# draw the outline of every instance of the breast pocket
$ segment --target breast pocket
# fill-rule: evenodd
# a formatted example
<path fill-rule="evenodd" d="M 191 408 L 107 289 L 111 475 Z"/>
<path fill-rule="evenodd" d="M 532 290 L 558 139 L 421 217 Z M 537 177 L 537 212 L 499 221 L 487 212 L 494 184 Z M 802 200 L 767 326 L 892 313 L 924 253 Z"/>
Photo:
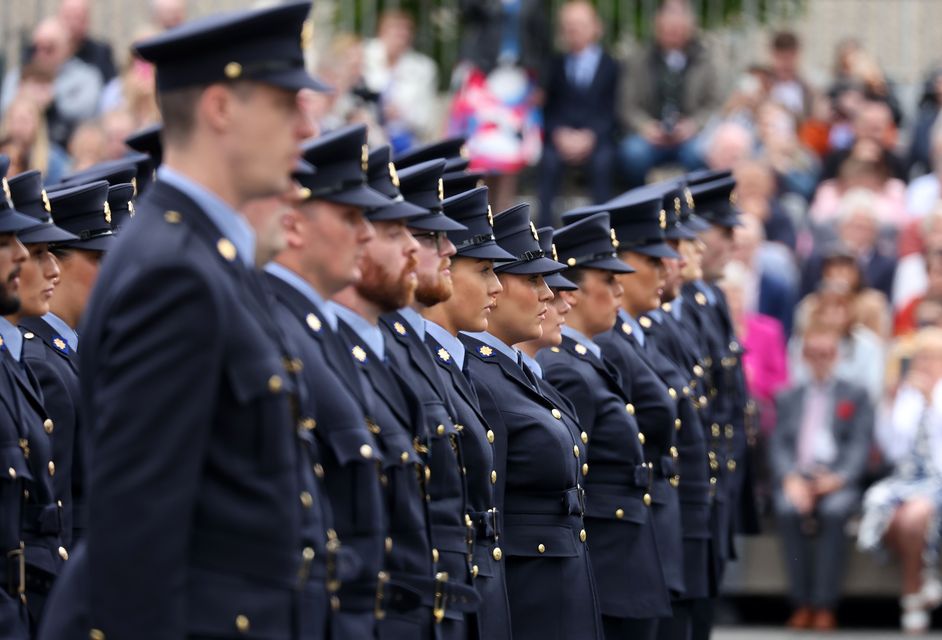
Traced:
<path fill-rule="evenodd" d="M 569 526 L 550 524 L 506 524 L 502 546 L 509 556 L 537 557 L 574 557 L 578 555 L 573 531 Z"/>

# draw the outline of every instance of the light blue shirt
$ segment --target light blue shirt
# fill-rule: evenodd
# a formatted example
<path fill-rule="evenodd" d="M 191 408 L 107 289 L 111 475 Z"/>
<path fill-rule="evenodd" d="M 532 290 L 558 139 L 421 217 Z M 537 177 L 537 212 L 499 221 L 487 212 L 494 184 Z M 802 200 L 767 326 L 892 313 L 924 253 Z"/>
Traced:
<path fill-rule="evenodd" d="M 651 311 L 647 314 L 650 318 L 658 324 L 663 324 L 663 318 L 659 309 L 656 309 Z"/>
<path fill-rule="evenodd" d="M 715 293 L 703 280 L 698 280 L 693 283 L 697 289 L 704 294 L 710 306 L 716 306 L 717 300 Z"/>
<path fill-rule="evenodd" d="M 78 340 L 78 335 L 75 330 L 71 327 L 63 320 L 51 312 L 50 312 L 41 317 L 45 322 L 56 331 L 58 335 L 64 339 L 71 350 L 77 352 Z"/>
<path fill-rule="evenodd" d="M 538 379 L 543 379 L 543 371 L 541 365 L 533 358 L 521 350 L 519 353 L 522 364 L 528 367 Z"/>
<path fill-rule="evenodd" d="M 512 360 L 516 363 L 518 362 L 518 351 L 507 345 L 497 338 L 488 332 L 462 332 L 469 336 L 482 342 L 503 354 Z"/>
<path fill-rule="evenodd" d="M 373 325 L 360 315 L 346 307 L 330 300 L 328 304 L 340 319 L 347 323 L 354 331 L 366 344 L 371 350 L 385 361 L 384 338 L 381 330 L 378 325 Z"/>
<path fill-rule="evenodd" d="M 567 73 L 571 82 L 581 88 L 590 85 L 595 75 L 602 53 L 601 49 L 597 44 L 593 44 L 576 53 L 570 53 L 567 57 L 566 61 Z"/>
<path fill-rule="evenodd" d="M 591 352 L 598 358 L 601 359 L 601 351 L 600 347 L 585 335 L 569 326 L 564 325 L 561 329 L 562 334 L 582 345 Z"/>
<path fill-rule="evenodd" d="M 236 248 L 238 257 L 249 267 L 254 266 L 255 254 L 255 233 L 246 220 L 236 211 L 215 194 L 192 180 L 162 164 L 157 170 L 158 179 L 179 190 L 192 199 L 207 215 L 223 236 L 230 240 Z"/>
<path fill-rule="evenodd" d="M 330 306 L 316 290 L 305 280 L 293 271 L 277 263 L 270 262 L 263 268 L 266 272 L 278 278 L 293 287 L 307 298 L 324 318 L 332 330 L 336 332 L 338 323 L 336 315 L 333 311 Z"/>
<path fill-rule="evenodd" d="M 22 353 L 23 338 L 18 328 L 5 318 L 0 317 L 0 337 L 3 341 L 3 343 L 16 361 L 20 361 Z"/>
<path fill-rule="evenodd" d="M 410 307 L 399 309 L 399 312 L 418 335 L 420 340 L 424 341 L 426 328 L 425 319 L 416 311 Z"/>
<path fill-rule="evenodd" d="M 452 359 L 459 369 L 463 371 L 466 351 L 464 345 L 457 337 L 452 335 L 438 324 L 426 319 L 425 326 L 427 333 L 439 343 L 448 352 Z"/>
<path fill-rule="evenodd" d="M 618 314 L 619 318 L 623 323 L 627 323 L 632 329 L 631 336 L 633 336 L 639 344 L 643 347 L 645 342 L 645 336 L 643 330 L 635 319 L 623 309 L 619 309 Z"/>
<path fill-rule="evenodd" d="M 671 314 L 677 321 L 681 321 L 682 317 L 682 305 L 684 301 L 683 297 L 677 296 L 671 303 Z"/>

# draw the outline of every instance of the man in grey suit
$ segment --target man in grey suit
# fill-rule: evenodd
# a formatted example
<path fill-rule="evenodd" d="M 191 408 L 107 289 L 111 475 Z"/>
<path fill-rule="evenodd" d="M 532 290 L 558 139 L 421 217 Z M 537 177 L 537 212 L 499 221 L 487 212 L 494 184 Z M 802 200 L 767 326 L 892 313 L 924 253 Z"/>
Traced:
<path fill-rule="evenodd" d="M 834 376 L 840 338 L 831 328 L 811 326 L 805 332 L 802 356 L 812 374 L 811 380 L 781 394 L 777 399 L 777 425 L 769 446 L 770 462 L 776 488 L 774 503 L 779 522 L 795 611 L 787 623 L 790 628 L 829 630 L 837 627 L 833 611 L 839 598 L 843 578 L 846 541 L 844 531 L 847 520 L 860 505 L 860 479 L 865 471 L 873 425 L 873 409 L 864 388 Z"/>

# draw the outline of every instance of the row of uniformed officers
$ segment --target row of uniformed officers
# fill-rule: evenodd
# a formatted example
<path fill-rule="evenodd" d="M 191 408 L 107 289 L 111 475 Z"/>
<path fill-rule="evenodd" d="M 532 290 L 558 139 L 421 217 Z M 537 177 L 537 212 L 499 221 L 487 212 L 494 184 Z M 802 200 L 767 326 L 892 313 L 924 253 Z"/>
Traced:
<path fill-rule="evenodd" d="M 0 361 L 0 442 L 4 469 L 0 502 L 6 583 L 0 593 L 0 635 L 5 638 L 215 638 L 437 640 L 707 638 L 713 603 L 736 530 L 748 529 L 748 404 L 737 342 L 718 280 L 737 218 L 730 175 L 706 172 L 632 190 L 603 205 L 569 211 L 560 229 L 536 229 L 525 203 L 494 215 L 479 175 L 468 171 L 461 140 L 448 140 L 392 158 L 389 147 L 367 148 L 365 127 L 353 125 L 313 138 L 281 99 L 319 85 L 304 73 L 297 51 L 307 4 L 298 2 L 191 23 L 138 46 L 138 55 L 155 62 L 165 123 L 128 141 L 144 153 L 94 167 L 46 189 L 36 172 L 5 178 L 0 210 Z M 300 163 L 283 150 L 303 138 Z"/>

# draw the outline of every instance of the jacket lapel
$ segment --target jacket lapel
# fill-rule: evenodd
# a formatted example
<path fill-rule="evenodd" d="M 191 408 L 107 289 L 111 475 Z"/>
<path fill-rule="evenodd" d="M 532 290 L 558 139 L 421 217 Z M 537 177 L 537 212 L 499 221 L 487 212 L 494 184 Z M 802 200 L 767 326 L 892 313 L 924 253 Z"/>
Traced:
<path fill-rule="evenodd" d="M 52 326 L 40 318 L 26 318 L 21 321 L 20 326 L 40 338 L 50 351 L 54 352 L 58 356 L 65 360 L 74 373 L 78 374 L 78 367 L 75 358 L 75 352 L 65 343 L 64 338 L 56 333 Z"/>

